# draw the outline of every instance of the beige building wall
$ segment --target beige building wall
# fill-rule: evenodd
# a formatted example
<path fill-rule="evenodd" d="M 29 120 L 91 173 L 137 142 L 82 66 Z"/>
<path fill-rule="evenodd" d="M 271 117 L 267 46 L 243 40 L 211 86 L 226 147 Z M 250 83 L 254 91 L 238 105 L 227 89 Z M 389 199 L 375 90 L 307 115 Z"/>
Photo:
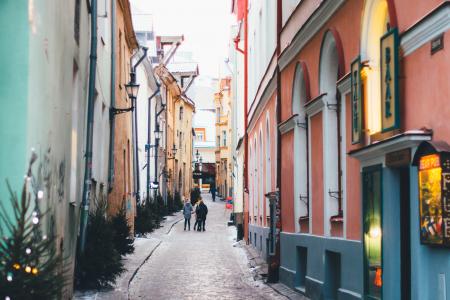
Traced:
<path fill-rule="evenodd" d="M 129 112 L 121 114 L 115 116 L 114 166 L 114 179 L 109 197 L 108 206 L 108 215 L 114 215 L 124 204 L 126 208 L 128 220 L 134 231 L 135 201 L 133 182 L 133 155 L 132 132 L 132 114 Z M 128 0 L 117 0 L 116 31 L 116 81 L 115 86 L 116 100 L 115 107 L 120 108 L 126 108 L 131 106 L 130 98 L 129 100 L 124 86 L 130 81 L 130 58 L 134 50 L 138 45 L 134 33 L 131 16 L 130 8 Z"/>

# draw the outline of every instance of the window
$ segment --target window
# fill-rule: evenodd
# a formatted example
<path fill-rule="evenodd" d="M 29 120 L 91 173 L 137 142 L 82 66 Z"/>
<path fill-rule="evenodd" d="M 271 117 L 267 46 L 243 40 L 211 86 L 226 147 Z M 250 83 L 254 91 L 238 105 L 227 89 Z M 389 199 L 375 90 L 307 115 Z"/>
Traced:
<path fill-rule="evenodd" d="M 179 114 L 179 120 L 183 120 L 183 116 L 184 108 L 182 107 L 180 107 Z"/>
<path fill-rule="evenodd" d="M 297 123 L 294 129 L 294 153 L 296 154 L 294 158 L 294 215 L 296 232 L 306 232 L 306 224 L 300 224 L 298 219 L 309 216 L 308 174 L 308 167 L 309 163 L 307 154 L 308 140 L 306 114 L 304 106 L 308 99 L 305 82 L 306 67 L 299 63 L 296 67 L 294 78 L 292 100 L 292 114 L 297 116 Z"/>
<path fill-rule="evenodd" d="M 218 124 L 220 121 L 220 107 L 217 107 L 216 110 L 216 120 Z"/>
<path fill-rule="evenodd" d="M 224 131 L 222 133 L 223 141 L 223 145 L 221 146 L 227 146 L 227 133 L 228 132 Z"/>
<path fill-rule="evenodd" d="M 323 148 L 324 163 L 326 167 L 324 170 L 324 217 L 328 220 L 333 217 L 342 215 L 341 199 L 342 193 L 341 185 L 340 146 L 339 139 L 341 135 L 338 123 L 338 99 L 340 95 L 337 92 L 336 83 L 339 76 L 339 61 L 337 37 L 332 31 L 328 31 L 325 35 L 322 44 L 320 63 L 320 93 L 325 95 L 324 102 L 327 104 L 322 111 L 323 129 L 323 144 L 328 146 Z M 325 222 L 325 235 L 329 235 L 336 231 L 331 227 L 343 225 L 335 222 Z"/>
<path fill-rule="evenodd" d="M 217 136 L 216 145 L 218 147 L 220 147 L 220 136 Z"/>
<path fill-rule="evenodd" d="M 204 141 L 204 133 L 202 132 L 197 132 L 196 135 L 196 140 L 199 141 Z"/>

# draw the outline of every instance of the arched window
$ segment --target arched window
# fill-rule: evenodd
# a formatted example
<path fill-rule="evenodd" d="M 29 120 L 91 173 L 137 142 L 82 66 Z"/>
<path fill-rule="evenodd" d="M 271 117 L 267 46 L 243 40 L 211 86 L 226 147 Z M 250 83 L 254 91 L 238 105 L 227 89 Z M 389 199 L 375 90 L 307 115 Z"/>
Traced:
<path fill-rule="evenodd" d="M 265 155 L 265 192 L 267 193 L 271 192 L 272 189 L 271 184 L 271 144 L 270 129 L 270 125 L 269 112 L 267 112 L 266 123 L 266 132 Z M 269 216 L 270 209 L 269 204 L 268 198 L 264 198 L 265 204 L 266 218 L 265 222 L 267 222 L 267 216 Z"/>
<path fill-rule="evenodd" d="M 250 143 L 249 150 L 249 157 L 250 159 L 248 160 L 249 166 L 249 175 L 248 173 L 249 179 L 249 214 L 250 218 L 249 222 L 252 223 L 253 221 L 254 211 L 254 207 L 253 203 L 254 199 L 254 192 L 253 188 L 254 184 L 253 171 L 254 171 L 253 164 L 253 155 L 252 146 Z"/>
<path fill-rule="evenodd" d="M 253 199 L 254 219 L 254 223 L 257 223 L 258 209 L 258 201 L 259 197 L 258 192 L 258 188 L 259 184 L 258 179 L 258 166 L 257 162 L 258 162 L 257 158 L 258 154 L 257 141 L 256 135 L 255 133 L 253 146 L 254 152 L 254 154 L 252 159 L 253 161 L 254 174 L 253 183 L 253 191 L 254 196 Z"/>
<path fill-rule="evenodd" d="M 259 222 L 262 227 L 263 223 L 263 220 L 262 220 L 264 213 L 263 214 L 264 208 L 264 204 L 263 206 L 264 198 L 264 165 L 263 144 L 263 139 L 262 128 L 260 128 L 259 135 L 259 176 L 258 180 L 259 184 L 259 199 L 258 203 L 259 211 Z"/>
<path fill-rule="evenodd" d="M 388 31 L 389 23 L 388 0 L 371 0 L 366 1 L 362 26 L 361 45 L 361 62 L 363 62 L 362 77 L 362 84 L 364 87 L 363 93 L 365 116 L 365 126 L 368 130 L 367 138 L 373 134 L 381 131 L 381 97 L 380 52 L 380 38 Z"/>
<path fill-rule="evenodd" d="M 340 133 L 338 123 L 338 105 L 339 103 L 336 83 L 339 77 L 340 67 L 340 62 L 337 42 L 337 34 L 330 30 L 325 35 L 322 43 L 320 61 L 320 76 L 319 80 L 320 86 L 320 93 L 324 94 L 323 127 L 323 144 L 324 176 L 323 180 L 324 186 L 324 228 L 326 236 L 331 233 L 331 229 L 330 218 L 342 214 L 341 207 L 340 165 L 340 155 L 339 139 Z"/>
<path fill-rule="evenodd" d="M 294 76 L 292 102 L 292 111 L 293 115 L 297 115 L 296 120 L 296 125 L 294 131 L 294 212 L 295 228 L 296 232 L 300 232 L 300 218 L 305 217 L 309 215 L 308 208 L 309 197 L 308 192 L 308 165 L 307 148 L 308 144 L 307 137 L 307 126 L 306 115 L 304 106 L 309 97 L 306 85 L 307 77 L 306 65 L 299 63 L 296 67 Z"/>

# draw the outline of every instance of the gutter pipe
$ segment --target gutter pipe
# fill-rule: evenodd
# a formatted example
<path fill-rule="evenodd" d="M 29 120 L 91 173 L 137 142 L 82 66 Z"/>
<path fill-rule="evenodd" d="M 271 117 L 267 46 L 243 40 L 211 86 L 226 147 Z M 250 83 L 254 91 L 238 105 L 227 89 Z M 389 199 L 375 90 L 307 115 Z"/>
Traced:
<path fill-rule="evenodd" d="M 161 85 L 157 84 L 157 88 L 155 92 L 149 97 L 148 102 L 148 119 L 147 121 L 148 125 L 147 146 L 147 172 L 146 193 L 148 199 L 150 195 L 150 153 L 151 145 L 150 147 L 151 141 L 151 101 L 159 92 L 160 94 L 160 86 Z M 157 150 L 155 146 L 155 155 L 157 155 L 156 152 Z M 155 112 L 156 114 L 156 109 Z M 156 177 L 156 172 L 155 175 Z"/>
<path fill-rule="evenodd" d="M 134 102 L 134 107 L 132 121 L 132 126 L 134 145 L 133 144 L 134 152 L 134 159 L 135 181 L 135 186 L 136 190 L 135 193 L 137 202 L 140 202 L 140 175 L 138 149 L 138 137 L 137 114 L 137 99 L 135 98 L 130 100 Z M 131 83 L 136 83 L 136 69 L 139 64 L 147 57 L 147 52 L 148 48 L 142 47 L 144 53 L 134 65 L 130 64 L 132 67 L 130 77 Z"/>
<path fill-rule="evenodd" d="M 110 90 L 111 98 L 110 107 L 115 107 L 115 101 L 116 95 L 115 95 L 116 73 L 115 75 L 116 61 L 115 62 L 116 53 L 116 1 L 114 0 L 111 3 L 111 69 Z M 113 188 L 114 178 L 114 158 L 115 132 L 115 118 L 111 116 L 110 121 L 110 133 L 109 156 L 108 183 L 108 191 L 111 192 Z"/>
<path fill-rule="evenodd" d="M 86 238 L 86 230 L 88 221 L 90 200 L 92 169 L 93 130 L 94 116 L 94 106 L 95 88 L 96 74 L 97 52 L 97 0 L 91 0 L 91 31 L 90 54 L 89 82 L 88 89 L 88 100 L 87 123 L 85 159 L 85 168 L 83 191 L 81 206 L 80 238 L 80 252 L 84 254 Z"/>

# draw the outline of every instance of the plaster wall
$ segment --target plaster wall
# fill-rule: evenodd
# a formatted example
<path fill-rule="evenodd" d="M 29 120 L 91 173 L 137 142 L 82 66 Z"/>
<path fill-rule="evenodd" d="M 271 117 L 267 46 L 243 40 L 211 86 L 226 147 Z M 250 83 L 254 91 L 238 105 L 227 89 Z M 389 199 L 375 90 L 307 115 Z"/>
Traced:
<path fill-rule="evenodd" d="M 282 228 L 283 232 L 295 232 L 294 208 L 294 203 L 290 200 L 294 198 L 294 186 L 291 181 L 285 178 L 294 178 L 294 171 L 293 167 L 294 163 L 293 147 L 294 139 L 294 133 L 295 132 L 291 131 L 281 136 L 281 155 L 283 159 L 281 161 L 281 192 L 282 196 L 281 201 L 282 201 L 281 212 Z M 284 199 L 290 199 L 289 201 L 284 201 Z"/>
<path fill-rule="evenodd" d="M 430 43 L 426 43 L 413 53 L 403 58 L 401 62 L 403 71 L 401 78 L 402 89 L 401 96 L 401 100 L 403 111 L 403 120 L 405 130 L 419 129 L 425 127 L 433 130 L 433 139 L 449 141 L 450 125 L 447 118 L 450 114 L 450 108 L 446 105 L 441 105 L 450 98 L 449 72 L 450 62 L 450 49 L 447 47 L 431 55 L 430 50 Z M 444 36 L 444 40 L 450 40 L 450 31 L 447 31 Z"/>
<path fill-rule="evenodd" d="M 253 127 L 249 132 L 249 137 L 256 137 L 257 143 L 256 167 L 257 169 L 256 176 L 249 179 L 250 184 L 255 186 L 258 189 L 254 192 L 257 197 L 250 196 L 251 201 L 250 206 L 254 207 L 253 201 L 258 204 L 254 206 L 259 208 L 255 212 L 255 216 L 256 214 L 259 226 L 268 226 L 268 221 L 267 216 L 269 216 L 267 205 L 268 201 L 264 195 L 269 192 L 266 185 L 266 172 L 268 172 L 268 168 L 270 168 L 270 186 L 272 192 L 277 185 L 276 178 L 277 171 L 276 168 L 276 156 L 277 130 L 275 110 L 276 108 L 276 93 L 274 92 L 270 97 L 270 98 L 258 115 L 254 115 L 253 118 L 255 118 Z M 266 123 L 268 119 L 269 125 L 270 147 L 270 158 L 271 156 L 270 166 L 267 166 L 266 159 L 267 151 L 266 147 L 267 139 L 267 128 Z M 260 153 L 260 132 L 262 138 L 263 154 L 261 157 Z M 254 190 L 250 189 L 251 193 Z M 254 153 L 255 149 L 252 150 Z"/>
<path fill-rule="evenodd" d="M 134 222 L 135 210 L 133 161 L 132 126 L 132 114 L 130 112 L 121 114 L 115 116 L 115 133 L 114 156 L 114 180 L 111 191 L 108 198 L 108 215 L 114 215 L 124 205 L 126 209 L 129 222 L 133 227 Z M 115 106 L 118 108 L 127 108 L 131 106 L 131 101 L 128 97 L 125 90 L 125 84 L 129 82 L 130 62 L 130 58 L 133 50 L 126 40 L 125 19 L 125 15 L 119 0 L 117 0 L 116 31 L 116 80 L 115 85 L 116 101 Z"/>
<path fill-rule="evenodd" d="M 311 232 L 317 235 L 324 235 L 324 212 L 323 167 L 323 153 L 322 124 L 322 113 L 318 113 L 318 114 L 310 118 L 310 141 L 313 141 L 310 146 L 310 159 L 311 163 L 310 174 L 310 216 L 312 225 Z"/>
<path fill-rule="evenodd" d="M 85 120 L 89 34 L 89 19 L 85 2 L 80 3 L 80 37 L 78 45 L 74 39 L 73 9 L 69 10 L 67 14 L 60 13 L 68 6 L 75 8 L 75 2 L 62 3 L 58 1 L 33 2 L 25 1 L 3 1 L 0 5 L 0 45 L 13 45 L 14 52 L 11 47 L 3 47 L 0 51 L 0 64 L 2 71 L 0 78 L 0 92 L 4 106 L 0 113 L 0 135 L 3 141 L 0 150 L 0 188 L 2 204 L 9 208 L 9 200 L 4 180 L 9 179 L 13 190 L 20 193 L 32 148 L 35 149 L 38 159 L 33 168 L 33 173 L 37 181 L 37 188 L 44 192 L 44 199 L 38 202 L 41 211 L 48 211 L 48 218 L 42 219 L 43 230 L 48 232 L 50 227 L 54 225 L 58 246 L 64 257 L 70 257 L 66 263 L 71 277 L 78 230 L 78 207 L 81 197 L 84 156 L 79 154 L 83 152 L 86 124 Z M 70 287 L 63 291 L 63 298 L 70 298 L 72 292 Z"/>

